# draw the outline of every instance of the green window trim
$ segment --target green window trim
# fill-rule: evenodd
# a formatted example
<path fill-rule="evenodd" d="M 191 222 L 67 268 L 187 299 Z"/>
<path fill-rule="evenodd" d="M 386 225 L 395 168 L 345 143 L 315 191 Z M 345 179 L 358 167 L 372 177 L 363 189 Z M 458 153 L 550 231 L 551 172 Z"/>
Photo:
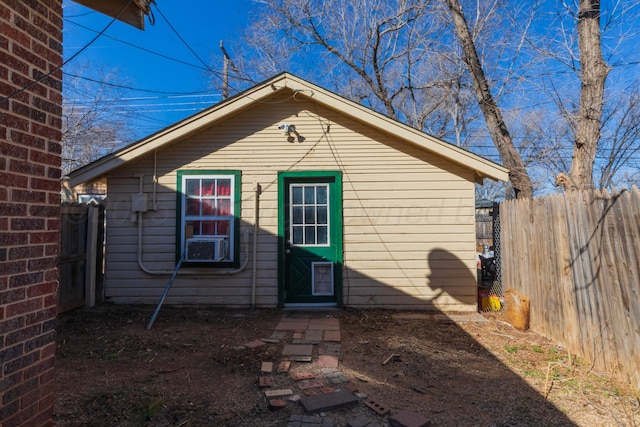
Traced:
<path fill-rule="evenodd" d="M 241 170 L 206 170 L 199 169 L 195 170 L 177 170 L 176 213 L 176 263 L 184 253 L 187 237 L 197 240 L 197 236 L 186 236 L 186 229 L 187 217 L 191 220 L 200 218 L 201 223 L 205 217 L 202 213 L 194 217 L 186 214 L 185 210 L 187 210 L 185 181 L 190 178 L 202 180 L 220 180 L 231 179 L 232 185 L 231 215 L 231 219 L 228 254 L 231 259 L 227 261 L 184 261 L 183 266 L 188 267 L 221 268 L 238 268 L 240 264 L 240 234 L 241 192 Z M 213 215 L 207 218 L 215 222 L 227 219 Z M 212 200 L 218 198 L 212 196 Z"/>

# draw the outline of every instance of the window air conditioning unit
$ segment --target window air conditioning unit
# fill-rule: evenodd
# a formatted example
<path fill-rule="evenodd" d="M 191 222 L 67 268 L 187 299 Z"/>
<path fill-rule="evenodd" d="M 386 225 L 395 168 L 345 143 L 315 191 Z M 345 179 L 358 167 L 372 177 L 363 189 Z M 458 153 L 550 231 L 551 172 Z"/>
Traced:
<path fill-rule="evenodd" d="M 227 260 L 228 239 L 226 238 L 207 237 L 209 238 L 197 238 L 187 239 L 186 244 L 186 252 L 185 261 L 190 262 L 218 262 Z"/>

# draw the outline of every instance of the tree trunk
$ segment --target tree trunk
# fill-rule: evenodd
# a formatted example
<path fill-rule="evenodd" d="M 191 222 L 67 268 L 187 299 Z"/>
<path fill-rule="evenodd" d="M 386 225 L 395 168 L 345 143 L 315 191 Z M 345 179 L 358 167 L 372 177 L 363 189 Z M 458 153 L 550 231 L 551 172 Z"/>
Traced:
<path fill-rule="evenodd" d="M 458 0 L 445 0 L 452 16 L 454 25 L 465 55 L 464 60 L 468 67 L 473 81 L 475 91 L 490 134 L 505 167 L 509 168 L 510 180 L 517 198 L 532 198 L 532 184 L 520 155 L 516 150 L 496 102 L 493 98 L 475 47 L 473 39 L 468 27 Z"/>
<path fill-rule="evenodd" d="M 580 0 L 578 14 L 578 37 L 581 72 L 581 93 L 573 155 L 568 184 L 573 188 L 580 189 L 593 189 L 593 169 L 596 151 L 600 135 L 605 83 L 608 75 L 609 69 L 602 57 L 600 25 L 600 0 Z"/>

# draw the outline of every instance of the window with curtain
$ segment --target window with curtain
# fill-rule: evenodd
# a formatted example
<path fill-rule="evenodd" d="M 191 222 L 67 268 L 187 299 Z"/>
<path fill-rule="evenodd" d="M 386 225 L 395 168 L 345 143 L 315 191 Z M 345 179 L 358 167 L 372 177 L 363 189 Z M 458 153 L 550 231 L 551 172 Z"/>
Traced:
<path fill-rule="evenodd" d="M 188 242 L 199 241 L 219 241 L 218 246 L 220 252 L 215 262 L 235 262 L 237 255 L 235 250 L 238 242 L 237 234 L 238 221 L 236 216 L 238 212 L 240 195 L 239 184 L 239 172 L 234 171 L 227 173 L 220 172 L 210 173 L 182 171 L 179 174 L 179 186 L 181 190 L 182 200 L 180 211 L 180 232 L 182 249 Z"/>

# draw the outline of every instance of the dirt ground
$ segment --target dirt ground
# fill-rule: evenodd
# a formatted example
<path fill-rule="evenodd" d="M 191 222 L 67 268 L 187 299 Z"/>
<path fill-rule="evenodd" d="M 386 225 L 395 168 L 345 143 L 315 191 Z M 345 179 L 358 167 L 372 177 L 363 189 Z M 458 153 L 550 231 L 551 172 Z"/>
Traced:
<path fill-rule="evenodd" d="M 285 317 L 338 318 L 341 327 L 339 372 L 350 381 L 333 388 L 351 387 L 389 409 L 391 415 L 407 409 L 427 417 L 434 426 L 640 426 L 640 394 L 593 371 L 588 364 L 534 332 L 519 332 L 500 320 L 500 315 L 483 315 L 489 322 L 455 322 L 443 315 L 411 315 L 403 312 L 342 310 L 298 312 L 275 310 L 233 310 L 187 307 L 163 307 L 151 331 L 145 328 L 154 307 L 105 306 L 63 313 L 59 316 L 58 335 L 55 426 L 286 426 L 293 414 L 305 414 L 301 403 L 288 401 L 285 408 L 272 410 L 257 377 L 266 375 L 273 379 L 271 389 L 289 388 L 304 397 L 289 374 L 305 372 L 324 380 L 311 362 L 293 362 L 288 373 L 261 374 L 262 362 L 271 361 L 276 365 L 283 360 L 282 348 L 294 338 L 288 333 L 282 340 L 252 348 L 244 344 L 272 336 L 275 326 Z M 390 414 L 379 415 L 362 402 L 321 414 L 341 427 L 360 416 L 385 427 Z"/>

